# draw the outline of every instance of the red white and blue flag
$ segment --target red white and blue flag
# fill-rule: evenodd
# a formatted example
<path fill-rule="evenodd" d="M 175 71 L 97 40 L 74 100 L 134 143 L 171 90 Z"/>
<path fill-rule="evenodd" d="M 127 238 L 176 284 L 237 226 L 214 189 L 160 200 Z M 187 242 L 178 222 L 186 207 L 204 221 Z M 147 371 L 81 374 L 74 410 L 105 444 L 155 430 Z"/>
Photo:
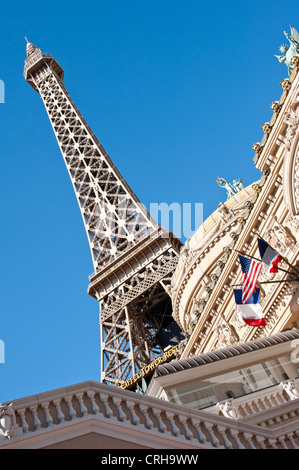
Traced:
<path fill-rule="evenodd" d="M 256 288 L 256 284 L 258 279 L 258 277 L 262 268 L 262 264 L 253 260 L 244 257 L 239 254 L 239 257 L 243 274 L 242 293 L 242 303 L 245 304 L 247 303 L 254 292 Z"/>
<path fill-rule="evenodd" d="M 257 288 L 250 298 L 248 300 L 246 304 L 243 303 L 242 298 L 242 289 L 238 289 L 234 290 L 235 299 L 236 305 L 237 303 L 238 312 L 242 319 L 247 325 L 255 327 L 262 326 L 266 325 L 265 319 L 259 302 L 260 294 L 260 289 Z"/>
<path fill-rule="evenodd" d="M 277 267 L 278 265 L 282 260 L 282 259 L 278 253 L 262 239 L 258 238 L 258 245 L 262 263 L 265 273 L 269 274 L 270 273 L 277 273 L 278 271 Z"/>

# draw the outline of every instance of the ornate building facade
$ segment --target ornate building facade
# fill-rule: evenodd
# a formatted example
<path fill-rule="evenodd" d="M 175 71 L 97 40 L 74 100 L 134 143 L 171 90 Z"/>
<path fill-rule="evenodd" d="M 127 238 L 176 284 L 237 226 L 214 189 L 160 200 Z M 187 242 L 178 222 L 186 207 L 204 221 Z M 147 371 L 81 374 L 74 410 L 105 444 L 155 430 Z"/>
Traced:
<path fill-rule="evenodd" d="M 167 260 L 177 260 L 150 283 L 149 288 L 164 284 L 164 291 L 156 290 L 157 298 L 165 302 L 165 291 L 171 300 L 173 318 L 186 336 L 177 346 L 160 351 L 153 360 L 144 362 L 139 351 L 140 366 L 129 375 L 111 376 L 117 384 L 86 382 L 5 403 L 0 407 L 0 448 L 48 448 L 149 449 L 250 449 L 299 449 L 299 286 L 298 282 L 299 226 L 299 54 L 291 57 L 291 75 L 281 82 L 282 96 L 271 104 L 273 115 L 270 121 L 262 125 L 264 133 L 262 141 L 253 145 L 255 166 L 261 171 L 261 179 L 244 188 L 240 182 L 234 182 L 236 187 L 183 246 L 173 240 L 162 247 L 158 233 L 155 239 L 156 252 L 143 249 L 143 256 L 151 252 L 155 260 L 167 253 Z M 238 314 L 233 292 L 234 286 L 242 284 L 242 275 L 238 259 L 239 252 L 251 258 L 258 258 L 257 233 L 282 255 L 281 270 L 274 275 L 262 273 L 259 279 L 261 306 L 265 316 L 266 326 L 252 327 L 245 324 Z M 102 262 L 99 250 L 107 257 L 114 253 L 107 243 L 103 247 L 91 234 L 96 264 Z M 120 271 L 128 279 L 124 266 L 112 258 L 109 274 L 115 287 Z M 93 275 L 90 293 L 97 296 L 97 285 L 101 285 L 101 275 Z M 155 223 L 142 214 L 146 230 L 156 231 Z M 42 83 L 48 76 L 43 68 L 44 77 L 40 72 L 39 79 L 45 95 L 50 91 Z M 50 65 L 57 76 L 63 72 L 55 61 Z M 61 136 L 61 145 L 67 146 L 66 136 Z M 106 330 L 106 335 L 117 334 L 117 330 Z M 48 65 L 48 58 L 40 57 L 44 64 Z M 130 245 L 127 255 L 134 251 L 134 246 Z M 89 143 L 89 152 L 97 148 Z M 143 309 L 148 299 L 144 297 Z M 132 304 L 128 300 L 125 309 Z M 93 229 L 88 220 L 88 229 Z"/>
<path fill-rule="evenodd" d="M 299 250 L 298 241 L 299 220 L 298 175 L 298 115 L 298 78 L 297 73 L 298 55 L 291 60 L 295 65 L 292 75 L 281 82 L 283 93 L 279 100 L 271 104 L 273 115 L 270 121 L 262 125 L 264 136 L 261 142 L 254 144 L 253 148 L 255 152 L 254 163 L 261 172 L 261 179 L 232 196 L 225 204 L 220 204 L 217 211 L 211 215 L 190 239 L 182 254 L 174 276 L 172 290 L 173 312 L 174 318 L 186 333 L 185 347 L 182 353 L 182 358 L 219 348 L 225 346 L 256 339 L 290 329 L 299 327 L 298 318 L 298 270 L 297 263 Z M 242 274 L 238 260 L 239 252 L 251 258 L 259 258 L 257 233 L 284 257 L 278 273 L 268 275 L 262 272 L 260 276 L 261 306 L 266 315 L 266 326 L 252 328 L 240 322 L 233 294 L 233 286 L 242 284 Z"/>

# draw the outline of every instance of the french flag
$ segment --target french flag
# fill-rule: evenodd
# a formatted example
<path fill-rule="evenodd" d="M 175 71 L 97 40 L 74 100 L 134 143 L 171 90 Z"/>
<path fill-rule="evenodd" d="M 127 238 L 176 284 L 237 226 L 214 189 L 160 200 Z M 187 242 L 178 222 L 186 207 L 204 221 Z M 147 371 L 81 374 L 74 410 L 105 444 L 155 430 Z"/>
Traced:
<path fill-rule="evenodd" d="M 282 261 L 282 259 L 278 253 L 262 239 L 258 238 L 258 245 L 261 258 L 264 270 L 266 274 L 273 273 L 277 273 L 278 271 L 278 267 L 277 269 L 278 264 Z"/>
<path fill-rule="evenodd" d="M 259 302 L 260 296 L 260 289 L 256 289 L 256 290 L 249 299 L 246 304 L 243 303 L 242 298 L 242 289 L 235 289 L 234 291 L 235 301 L 237 305 L 238 311 L 243 321 L 249 326 L 257 327 L 266 325 L 265 319 Z"/>

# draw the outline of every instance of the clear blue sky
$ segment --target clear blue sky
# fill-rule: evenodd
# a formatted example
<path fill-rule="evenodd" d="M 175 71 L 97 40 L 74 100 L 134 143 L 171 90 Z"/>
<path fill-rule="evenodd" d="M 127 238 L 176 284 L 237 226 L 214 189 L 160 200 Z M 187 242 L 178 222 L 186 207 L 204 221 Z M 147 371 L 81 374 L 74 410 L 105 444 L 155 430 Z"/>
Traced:
<path fill-rule="evenodd" d="M 25 36 L 45 52 L 50 52 L 65 70 L 65 83 L 71 96 L 98 138 L 132 188 L 147 207 L 154 202 L 204 203 L 204 219 L 227 197 L 215 180 L 219 176 L 231 181 L 240 177 L 247 186 L 262 176 L 254 167 L 252 145 L 261 140 L 263 134 L 260 126 L 271 118 L 270 104 L 281 97 L 280 81 L 287 77 L 287 68 L 274 57 L 280 45 L 286 41 L 283 31 L 291 25 L 299 29 L 298 1 L 238 1 L 166 0 L 56 1 L 26 1 L 2 2 L 0 9 L 1 66 L 0 77 L 5 83 L 5 104 L 0 104 L 1 134 L 1 319 L 0 338 L 5 342 L 5 363 L 0 365 L 0 402 L 6 401 L 87 380 L 100 380 L 98 304 L 87 294 L 88 276 L 93 270 L 86 234 L 69 177 L 40 97 L 25 81 L 22 74 L 25 55 Z"/>

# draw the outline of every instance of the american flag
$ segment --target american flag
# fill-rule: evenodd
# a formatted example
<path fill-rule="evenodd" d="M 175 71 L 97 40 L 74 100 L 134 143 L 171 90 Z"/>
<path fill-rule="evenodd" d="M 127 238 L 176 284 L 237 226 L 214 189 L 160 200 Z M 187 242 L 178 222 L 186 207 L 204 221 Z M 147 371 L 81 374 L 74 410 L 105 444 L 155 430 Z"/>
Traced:
<path fill-rule="evenodd" d="M 256 288 L 256 283 L 262 267 L 262 264 L 239 255 L 239 257 L 243 274 L 242 298 L 242 302 L 246 304 L 254 292 Z"/>

